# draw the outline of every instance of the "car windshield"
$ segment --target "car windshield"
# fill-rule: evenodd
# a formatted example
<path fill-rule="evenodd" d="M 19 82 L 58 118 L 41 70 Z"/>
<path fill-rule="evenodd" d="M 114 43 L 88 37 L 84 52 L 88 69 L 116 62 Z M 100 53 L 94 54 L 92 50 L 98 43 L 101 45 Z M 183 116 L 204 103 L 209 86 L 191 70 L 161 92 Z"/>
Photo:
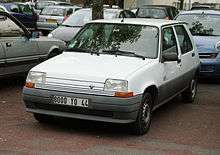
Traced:
<path fill-rule="evenodd" d="M 137 17 L 148 18 L 155 18 L 162 19 L 166 18 L 166 13 L 164 9 L 156 8 L 140 8 L 137 13 Z"/>
<path fill-rule="evenodd" d="M 65 14 L 65 9 L 63 8 L 57 8 L 47 7 L 45 8 L 44 8 L 40 14 L 43 15 L 60 16 L 64 16 Z"/>
<path fill-rule="evenodd" d="M 157 27 L 141 25 L 125 24 L 111 24 L 95 23 L 87 24 L 70 42 L 67 51 L 75 51 L 88 52 L 100 54 L 118 54 L 132 56 L 139 56 L 150 58 L 157 58 L 158 42 L 158 29 Z"/>
<path fill-rule="evenodd" d="M 73 13 L 69 18 L 68 17 L 66 21 L 64 21 L 63 25 L 72 26 L 81 27 L 87 23 L 91 20 L 92 20 L 92 11 L 90 10 L 80 10 Z M 104 10 L 104 19 L 111 19 L 116 17 L 117 16 L 117 12 L 116 11 Z"/>
<path fill-rule="evenodd" d="M 201 36 L 220 36 L 220 15 L 214 15 L 206 14 L 202 13 L 204 14 L 182 14 L 177 17 L 176 20 L 184 21 L 188 23 L 189 24 L 190 32 L 191 30 L 192 35 Z"/>

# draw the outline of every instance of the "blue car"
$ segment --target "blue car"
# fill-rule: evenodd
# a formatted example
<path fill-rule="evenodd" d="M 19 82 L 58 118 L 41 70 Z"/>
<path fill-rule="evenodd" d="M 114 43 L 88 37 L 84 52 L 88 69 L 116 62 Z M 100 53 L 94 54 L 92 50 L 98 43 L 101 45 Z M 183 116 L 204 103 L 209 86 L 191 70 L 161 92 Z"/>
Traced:
<path fill-rule="evenodd" d="M 194 11 L 189 11 L 181 12 L 176 18 L 176 20 L 184 21 L 187 22 L 191 32 L 194 38 L 195 43 L 196 43 L 200 58 L 201 64 L 200 77 L 203 78 L 220 78 L 220 11 L 212 10 L 192 10 Z"/>
<path fill-rule="evenodd" d="M 38 16 L 34 11 L 28 4 L 22 3 L 0 3 L 0 6 L 4 6 L 2 7 L 6 8 L 7 12 L 19 20 L 26 28 L 31 29 L 31 30 L 36 29 L 36 24 L 38 17 Z"/>

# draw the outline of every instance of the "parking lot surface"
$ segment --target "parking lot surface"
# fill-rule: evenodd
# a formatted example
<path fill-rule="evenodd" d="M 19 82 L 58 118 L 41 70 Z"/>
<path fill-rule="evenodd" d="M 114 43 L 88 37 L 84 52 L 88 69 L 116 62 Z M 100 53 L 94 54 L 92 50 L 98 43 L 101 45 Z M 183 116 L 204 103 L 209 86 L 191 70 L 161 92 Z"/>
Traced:
<path fill-rule="evenodd" d="M 196 100 L 194 104 L 184 104 L 179 97 L 175 99 L 156 110 L 154 114 L 151 128 L 148 134 L 141 136 L 132 135 L 128 127 L 130 126 L 79 120 L 65 119 L 58 119 L 49 124 L 41 124 L 36 121 L 30 113 L 26 113 L 22 99 L 22 87 L 24 82 L 24 78 L 7 78 L 9 79 L 0 81 L 0 155 L 32 155 L 36 154 L 43 155 L 68 155 L 77 154 L 88 155 L 116 154 L 127 155 L 131 154 L 146 155 L 220 155 L 220 149 L 220 82 L 204 81 L 200 83 Z"/>

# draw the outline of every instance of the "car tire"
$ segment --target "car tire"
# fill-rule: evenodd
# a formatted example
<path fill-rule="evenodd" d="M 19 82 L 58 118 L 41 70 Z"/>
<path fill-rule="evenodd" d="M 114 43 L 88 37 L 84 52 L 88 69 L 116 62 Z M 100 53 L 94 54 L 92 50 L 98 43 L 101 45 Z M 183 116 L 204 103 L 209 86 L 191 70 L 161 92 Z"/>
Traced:
<path fill-rule="evenodd" d="M 54 50 L 56 51 L 53 51 L 49 54 L 48 59 L 52 58 L 60 54 L 58 51 L 59 50 Z"/>
<path fill-rule="evenodd" d="M 150 93 L 145 93 L 143 97 L 143 98 L 140 109 L 139 110 L 136 122 L 135 122 L 131 125 L 133 125 L 132 129 L 133 127 L 134 134 L 138 135 L 142 135 L 146 134 L 149 130 L 151 123 L 152 111 L 152 107 L 153 103 L 152 96 Z"/>
<path fill-rule="evenodd" d="M 184 91 L 182 93 L 182 97 L 183 101 L 187 103 L 191 103 L 194 102 L 196 96 L 198 83 L 198 79 L 197 76 L 193 76 L 195 77 L 190 81 L 188 88 Z"/>
<path fill-rule="evenodd" d="M 53 118 L 53 116 L 51 116 L 43 114 L 34 113 L 33 115 L 36 120 L 41 123 L 48 123 L 52 122 Z"/>

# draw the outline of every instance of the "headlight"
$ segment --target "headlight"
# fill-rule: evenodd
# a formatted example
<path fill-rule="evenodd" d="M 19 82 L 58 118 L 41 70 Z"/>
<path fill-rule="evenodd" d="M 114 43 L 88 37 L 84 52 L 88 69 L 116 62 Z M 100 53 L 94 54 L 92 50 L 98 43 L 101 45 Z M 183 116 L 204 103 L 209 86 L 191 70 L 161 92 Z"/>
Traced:
<path fill-rule="evenodd" d="M 53 34 L 51 33 L 49 33 L 47 37 L 49 38 L 53 38 Z"/>
<path fill-rule="evenodd" d="M 26 82 L 25 86 L 29 88 L 43 88 L 41 87 L 45 84 L 46 78 L 46 73 L 42 72 L 40 72 L 30 71 L 28 74 L 26 81 Z"/>
<path fill-rule="evenodd" d="M 107 91 L 113 91 L 115 92 L 114 96 L 119 97 L 124 97 L 122 98 L 131 97 L 133 96 L 133 92 L 129 92 L 128 89 L 128 81 L 124 80 L 116 79 L 108 79 L 105 81 L 104 90 Z"/>
<path fill-rule="evenodd" d="M 216 45 L 216 48 L 219 52 L 220 50 L 220 43 L 219 41 Z"/>

